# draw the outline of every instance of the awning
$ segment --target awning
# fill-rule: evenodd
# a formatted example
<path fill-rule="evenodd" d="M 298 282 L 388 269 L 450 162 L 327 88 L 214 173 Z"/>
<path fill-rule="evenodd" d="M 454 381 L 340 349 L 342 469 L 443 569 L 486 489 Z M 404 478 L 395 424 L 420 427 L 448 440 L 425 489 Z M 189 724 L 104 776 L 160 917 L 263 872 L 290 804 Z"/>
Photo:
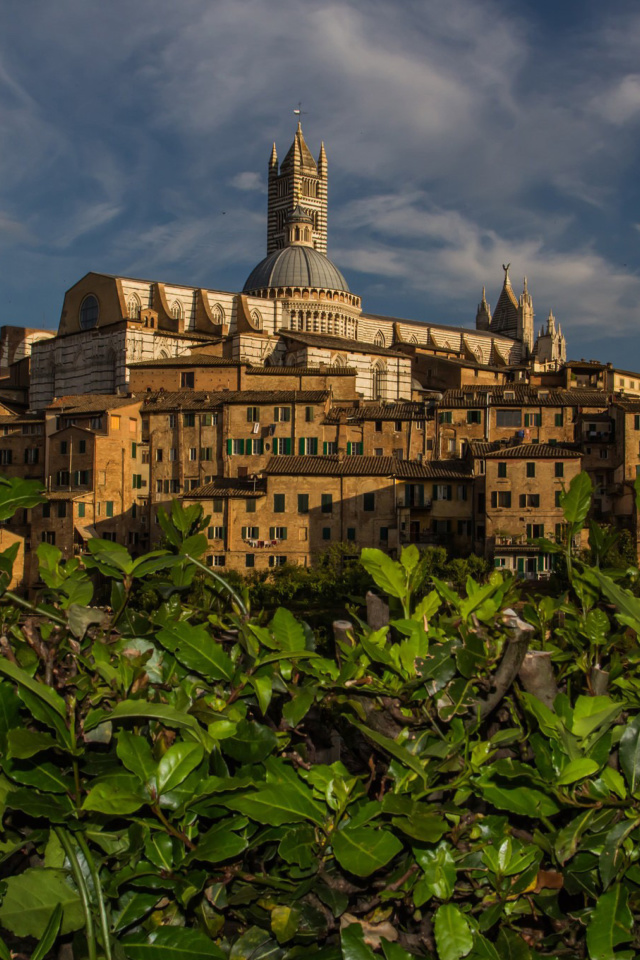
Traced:
<path fill-rule="evenodd" d="M 78 524 L 74 524 L 75 530 L 79 535 L 82 540 L 87 541 L 93 538 L 98 538 L 98 534 L 94 526 L 82 526 Z"/>

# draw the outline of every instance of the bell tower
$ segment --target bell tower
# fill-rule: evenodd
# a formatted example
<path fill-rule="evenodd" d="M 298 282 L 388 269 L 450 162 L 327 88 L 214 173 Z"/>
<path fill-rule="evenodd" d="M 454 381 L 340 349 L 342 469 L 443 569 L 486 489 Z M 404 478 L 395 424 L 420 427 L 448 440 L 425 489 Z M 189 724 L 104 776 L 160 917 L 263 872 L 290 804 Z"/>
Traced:
<path fill-rule="evenodd" d="M 287 220 L 300 203 L 311 217 L 312 229 L 312 246 L 326 256 L 327 248 L 327 157 L 322 143 L 317 164 L 304 139 L 300 121 L 291 147 L 279 167 L 275 143 L 269 160 L 268 185 L 268 222 L 267 255 L 287 245 L 288 237 Z"/>

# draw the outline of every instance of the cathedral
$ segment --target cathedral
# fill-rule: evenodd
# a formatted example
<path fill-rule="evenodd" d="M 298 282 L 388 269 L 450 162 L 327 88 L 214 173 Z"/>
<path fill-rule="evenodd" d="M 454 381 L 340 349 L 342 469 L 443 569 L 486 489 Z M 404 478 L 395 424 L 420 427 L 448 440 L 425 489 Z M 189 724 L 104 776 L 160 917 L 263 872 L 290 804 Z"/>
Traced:
<path fill-rule="evenodd" d="M 543 371 L 559 370 L 566 358 L 565 340 L 552 315 L 535 340 L 533 302 L 525 281 L 521 295 L 516 298 L 506 266 L 503 287 L 493 314 L 483 291 L 474 328 L 368 314 L 359 295 L 351 291 L 342 271 L 327 256 L 328 160 L 323 144 L 315 161 L 298 123 L 292 145 L 280 164 L 274 143 L 268 166 L 267 254 L 250 273 L 241 292 L 235 293 L 91 272 L 66 292 L 57 336 L 35 343 L 32 350 L 29 407 L 40 411 L 56 397 L 90 392 L 113 393 L 129 390 L 131 364 L 165 360 L 199 351 L 260 366 L 308 366 L 349 367 L 356 370 L 355 390 L 364 400 L 410 400 L 417 387 L 431 387 L 433 382 L 421 382 L 420 369 L 435 369 L 429 357 L 485 368 Z"/>

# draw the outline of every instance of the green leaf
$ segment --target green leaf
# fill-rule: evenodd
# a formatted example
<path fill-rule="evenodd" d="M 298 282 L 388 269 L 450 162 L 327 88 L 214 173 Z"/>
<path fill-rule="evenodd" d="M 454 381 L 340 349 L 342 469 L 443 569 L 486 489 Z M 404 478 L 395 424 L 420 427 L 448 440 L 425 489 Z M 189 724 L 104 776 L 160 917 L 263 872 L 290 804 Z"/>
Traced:
<path fill-rule="evenodd" d="M 619 855 L 624 840 L 637 828 L 637 821 L 623 820 L 613 826 L 606 836 L 599 859 L 599 870 L 604 888 L 608 888 L 618 873 L 622 859 Z"/>
<path fill-rule="evenodd" d="M 578 758 L 570 761 L 563 769 L 556 781 L 557 786 L 569 785 L 597 773 L 599 765 L 596 761 L 586 758 Z"/>
<path fill-rule="evenodd" d="M 58 903 L 54 908 L 49 921 L 41 938 L 35 950 L 31 955 L 31 960 L 44 960 L 56 941 L 61 925 L 63 917 L 63 911 L 62 904 Z"/>
<path fill-rule="evenodd" d="M 586 519 L 591 505 L 592 485 L 589 475 L 584 471 L 573 478 L 567 491 L 561 495 L 560 501 L 565 519 L 568 523 L 581 527 Z"/>
<path fill-rule="evenodd" d="M 269 625 L 269 629 L 281 651 L 293 652 L 305 650 L 305 634 L 301 623 L 295 618 L 291 612 L 282 607 L 278 607 Z"/>
<path fill-rule="evenodd" d="M 626 726 L 621 738 L 619 746 L 619 761 L 631 793 L 636 793 L 640 787 L 640 714 Z"/>
<path fill-rule="evenodd" d="M 136 812 L 144 802 L 148 800 L 143 791 L 139 779 L 133 775 L 123 774 L 116 774 L 95 785 L 89 792 L 83 804 L 82 809 L 113 815 L 127 815 Z"/>
<path fill-rule="evenodd" d="M 386 830 L 367 826 L 350 827 L 348 822 L 344 828 L 333 833 L 331 839 L 334 855 L 342 867 L 357 876 L 366 877 L 385 865 L 402 850 L 403 846 L 400 840 L 392 833 Z"/>
<path fill-rule="evenodd" d="M 49 734 L 42 732 L 38 732 L 23 728 L 17 728 L 10 731 L 7 740 L 7 746 L 9 755 L 16 759 L 27 759 L 40 752 L 51 749 L 57 745 L 56 740 Z"/>
<path fill-rule="evenodd" d="M 360 560 L 361 564 L 372 577 L 377 585 L 383 592 L 400 599 L 404 599 L 407 589 L 405 572 L 402 566 L 380 550 L 372 548 L 365 548 L 361 551 Z"/>
<path fill-rule="evenodd" d="M 264 715 L 267 711 L 272 698 L 273 690 L 272 678 L 268 676 L 259 676 L 253 675 L 249 677 L 249 683 L 254 689 L 261 713 Z"/>
<path fill-rule="evenodd" d="M 622 943 L 630 941 L 633 935 L 633 917 L 627 903 L 628 891 L 618 883 L 597 899 L 586 934 L 590 960 L 620 960 L 624 957 L 630 960 L 635 951 L 620 953 L 614 949 Z"/>
<path fill-rule="evenodd" d="M 243 796 L 229 795 L 223 801 L 226 807 L 244 814 L 259 823 L 268 824 L 275 826 L 308 820 L 318 825 L 323 824 L 325 811 L 313 798 L 311 791 L 285 783 L 279 783 L 265 786 L 254 792 Z"/>
<path fill-rule="evenodd" d="M 16 664 L 2 658 L 0 662 L 0 672 L 39 698 L 57 713 L 61 718 L 66 719 L 66 705 L 64 700 L 50 687 L 33 678 Z"/>
<path fill-rule="evenodd" d="M 12 684 L 5 682 L 0 682 L 0 752 L 6 752 L 7 740 L 10 731 L 22 731 L 24 728 L 20 726 L 19 711 L 20 713 L 20 701 L 16 694 Z"/>
<path fill-rule="evenodd" d="M 242 720 L 238 725 L 235 735 L 222 741 L 222 746 L 225 753 L 234 759 L 244 763 L 257 763 L 266 758 L 277 747 L 277 740 L 274 732 L 267 726 L 251 721 Z"/>
<path fill-rule="evenodd" d="M 200 763 L 204 754 L 203 747 L 199 744 L 191 742 L 180 742 L 170 747 L 163 756 L 158 765 L 156 776 L 156 787 L 158 795 L 166 794 L 183 782 L 186 778 Z"/>
<path fill-rule="evenodd" d="M 539 790 L 530 787 L 522 786 L 507 788 L 491 783 L 480 783 L 480 790 L 486 800 L 498 808 L 528 817 L 535 816 L 551 816 L 557 813 L 560 809 L 556 801 Z"/>
<path fill-rule="evenodd" d="M 177 621 L 165 626 L 156 635 L 159 642 L 173 653 L 189 670 L 194 670 L 209 680 L 225 680 L 229 682 L 233 679 L 235 668 L 233 663 L 222 647 L 203 625 L 194 626 L 183 621 Z"/>
<path fill-rule="evenodd" d="M 365 735 L 369 739 L 380 746 L 403 765 L 417 774 L 420 778 L 424 780 L 426 776 L 425 768 L 421 761 L 407 750 L 403 745 L 399 744 L 394 740 L 383 735 L 351 719 L 351 723 Z"/>
<path fill-rule="evenodd" d="M 376 955 L 370 947 L 365 943 L 362 925 L 358 923 L 352 923 L 345 927 L 341 931 L 341 944 L 343 960 L 375 960 Z"/>
<path fill-rule="evenodd" d="M 44 489 L 39 481 L 26 480 L 19 478 L 0 477 L 0 521 L 9 519 L 20 509 L 31 508 L 45 502 Z"/>
<path fill-rule="evenodd" d="M 124 937 L 121 941 L 126 957 L 130 960 L 180 960 L 225 960 L 225 954 L 201 931 L 187 927 L 167 926 L 158 928 L 149 934 L 143 931 Z"/>
<path fill-rule="evenodd" d="M 12 779 L 20 783 L 28 785 L 46 793 L 64 794 L 74 792 L 74 782 L 72 778 L 62 774 L 59 768 L 50 762 L 38 762 L 22 768 L 13 767 L 9 773 Z"/>
<path fill-rule="evenodd" d="M 227 821 L 223 821 L 211 828 L 199 838 L 196 850 L 189 854 L 186 862 L 188 863 L 194 860 L 218 863 L 236 857 L 246 849 L 247 841 L 241 836 L 229 829 Z"/>
<path fill-rule="evenodd" d="M 602 726 L 610 724 L 619 714 L 623 709 L 622 704 L 613 702 L 608 696 L 579 696 L 574 707 L 571 730 L 578 737 L 585 738 Z"/>
<path fill-rule="evenodd" d="M 90 731 L 106 720 L 117 722 L 129 719 L 140 720 L 158 720 L 166 726 L 198 730 L 199 726 L 194 717 L 168 704 L 152 703 L 142 700 L 124 700 L 117 704 L 111 712 L 100 709 L 89 712 L 84 722 L 84 731 Z"/>
<path fill-rule="evenodd" d="M 576 817 L 568 824 L 559 830 L 556 835 L 554 845 L 556 856 L 561 866 L 573 857 L 577 850 L 581 839 L 583 835 L 588 829 L 597 811 L 594 809 L 589 809 Z"/>
<path fill-rule="evenodd" d="M 151 748 L 148 740 L 125 729 L 121 729 L 118 734 L 117 741 L 117 755 L 127 769 L 138 777 L 142 782 L 149 783 L 155 775 L 157 764 L 152 755 Z"/>
<path fill-rule="evenodd" d="M 434 930 L 436 943 L 440 960 L 459 960 L 469 954 L 473 946 L 473 936 L 468 920 L 458 907 L 452 904 L 442 904 L 435 915 Z"/>
<path fill-rule="evenodd" d="M 19 937 L 43 938 L 54 911 L 59 904 L 62 909 L 63 915 L 61 930 L 62 935 L 81 929 L 84 925 L 84 915 L 79 895 L 66 881 L 66 874 L 61 869 L 29 868 L 17 875 L 8 877 L 5 881 L 6 890 L 0 910 L 0 921 L 4 927 Z"/>
<path fill-rule="evenodd" d="M 591 567 L 588 574 L 597 582 L 605 596 L 617 607 L 616 617 L 624 624 L 630 627 L 640 634 L 640 600 L 629 591 L 619 586 L 608 576 L 595 567 Z"/>
<path fill-rule="evenodd" d="M 297 689 L 295 695 L 283 706 L 282 710 L 283 716 L 287 723 L 293 728 L 297 726 L 307 713 L 314 701 L 317 693 L 317 687 L 312 686 Z"/>
<path fill-rule="evenodd" d="M 135 892 L 129 891 L 122 897 L 123 907 L 116 915 L 113 928 L 115 933 L 123 930 L 143 917 L 152 909 L 158 901 L 159 897 L 158 893 Z"/>
<path fill-rule="evenodd" d="M 531 952 L 527 943 L 514 931 L 504 928 L 500 930 L 496 944 L 500 960 L 531 960 Z"/>
<path fill-rule="evenodd" d="M 300 910 L 291 906 L 280 904 L 275 907 L 271 912 L 271 928 L 279 944 L 286 943 L 294 937 L 298 930 L 300 919 Z"/>

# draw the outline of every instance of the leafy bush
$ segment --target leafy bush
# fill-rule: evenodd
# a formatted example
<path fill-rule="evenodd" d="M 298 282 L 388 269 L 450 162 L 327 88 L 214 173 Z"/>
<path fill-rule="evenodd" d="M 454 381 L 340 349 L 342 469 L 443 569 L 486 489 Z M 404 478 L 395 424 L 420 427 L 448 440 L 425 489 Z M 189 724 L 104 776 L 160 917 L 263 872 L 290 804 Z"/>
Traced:
<path fill-rule="evenodd" d="M 640 601 L 602 566 L 589 567 L 572 555 L 569 535 L 563 555 L 571 580 L 566 596 L 531 604 L 517 617 L 517 582 L 495 573 L 482 585 L 470 577 L 461 591 L 435 576 L 424 590 L 424 559 L 410 546 L 397 562 L 376 550 L 363 550 L 361 564 L 391 604 L 378 603 L 376 629 L 363 620 L 340 628 L 333 655 L 320 655 L 310 628 L 281 606 L 269 619 L 248 610 L 247 594 L 204 566 L 200 508 L 174 505 L 162 520 L 167 547 L 135 560 L 118 544 L 94 539 L 85 558 L 63 562 L 57 548 L 41 543 L 38 552 L 44 589 L 40 602 L 29 603 L 7 590 L 13 558 L 9 550 L 0 557 L 0 764 L 2 882 L 0 922 L 7 936 L 0 957 L 27 955 L 42 960 L 68 943 L 75 958 L 149 960 L 170 957 L 286 960 L 311 954 L 320 960 L 427 957 L 439 960 L 560 957 L 631 960 L 640 948 L 634 922 L 640 908 L 640 709 L 637 638 Z M 0 483 L 0 518 L 40 500 L 34 489 L 14 480 Z M 564 499 L 569 533 L 584 524 L 589 507 L 588 485 L 578 477 Z M 92 606 L 96 576 L 110 588 L 110 609 Z M 158 602 L 140 606 L 141 587 Z"/>

